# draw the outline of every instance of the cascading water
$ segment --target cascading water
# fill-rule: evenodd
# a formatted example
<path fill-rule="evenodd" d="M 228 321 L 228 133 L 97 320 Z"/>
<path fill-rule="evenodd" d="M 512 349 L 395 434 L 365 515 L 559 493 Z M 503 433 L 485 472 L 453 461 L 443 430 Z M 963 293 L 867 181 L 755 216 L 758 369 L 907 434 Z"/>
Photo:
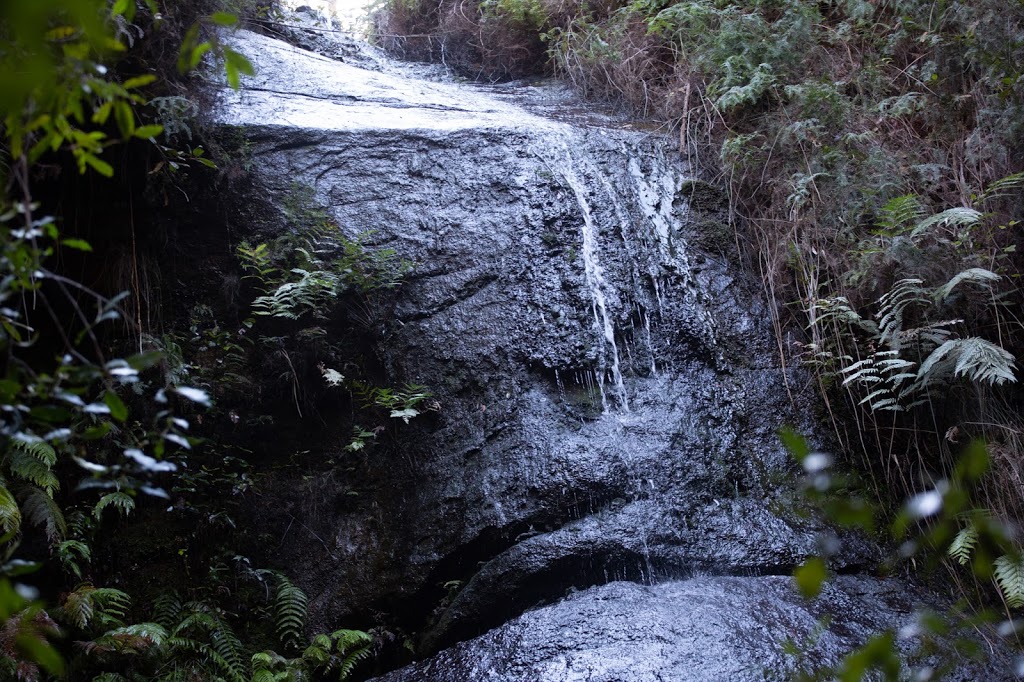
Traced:
<path fill-rule="evenodd" d="M 573 169 L 574 163 L 572 157 L 566 153 L 566 164 L 561 170 L 562 175 L 574 194 L 583 219 L 581 230 L 582 234 L 582 255 L 585 269 L 587 286 L 591 294 L 594 323 L 602 338 L 601 366 L 597 374 L 603 409 L 608 411 L 608 403 L 604 387 L 605 376 L 604 357 L 610 353 L 611 361 L 609 367 L 614 393 L 620 407 L 625 411 L 629 411 L 628 399 L 620 367 L 619 351 L 615 336 L 615 327 L 607 307 L 605 290 L 607 286 L 598 253 L 597 232 L 591 208 L 586 195 L 587 189 L 580 181 Z"/>
<path fill-rule="evenodd" d="M 310 450 L 328 452 L 337 467 L 295 489 L 285 506 L 315 541 L 284 519 L 272 553 L 289 558 L 299 581 L 310 593 L 310 615 L 321 630 L 359 623 L 406 634 L 418 657 L 434 657 L 386 675 L 388 682 L 738 680 L 793 676 L 795 667 L 775 642 L 815 638 L 815 660 L 827 665 L 848 647 L 910 610 L 918 592 L 904 583 L 861 575 L 843 575 L 812 605 L 793 592 L 789 572 L 815 552 L 820 522 L 796 513 L 791 464 L 774 433 L 783 422 L 814 428 L 789 399 L 763 302 L 723 257 L 693 248 L 702 228 L 723 217 L 695 210 L 679 193 L 689 172 L 666 140 L 582 105 L 556 84 L 473 87 L 418 77 L 417 67 L 398 67 L 361 46 L 327 46 L 323 53 L 343 56 L 346 64 L 244 31 L 232 39 L 260 70 L 238 94 L 224 90 L 214 117 L 228 139 L 244 136 L 254 188 L 234 230 L 293 230 L 280 211 L 297 183 L 306 185 L 349 236 L 372 231 L 374 243 L 419 264 L 396 295 L 372 349 L 384 383 L 424 383 L 434 392 L 440 411 L 397 428 L 359 458 L 340 451 L 347 433 L 332 431 L 330 414 L 308 432 Z M 855 574 L 876 555 L 863 541 L 831 559 L 835 570 Z M 404 648 L 395 644 L 380 665 L 403 663 Z M 323 32 L 293 40 L 323 47 Z"/>

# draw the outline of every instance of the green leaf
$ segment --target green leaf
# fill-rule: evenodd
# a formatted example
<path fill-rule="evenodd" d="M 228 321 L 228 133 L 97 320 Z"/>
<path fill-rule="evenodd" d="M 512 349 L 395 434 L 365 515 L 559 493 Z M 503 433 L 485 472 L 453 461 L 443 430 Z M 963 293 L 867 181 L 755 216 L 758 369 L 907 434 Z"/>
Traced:
<path fill-rule="evenodd" d="M 810 599 L 817 597 L 820 593 L 827 574 L 827 569 L 824 562 L 821 558 L 815 557 L 810 559 L 794 571 L 794 577 L 797 583 L 797 587 L 805 598 Z"/>
<path fill-rule="evenodd" d="M 802 463 L 805 458 L 810 454 L 810 448 L 805 438 L 801 435 L 789 427 L 782 427 L 778 433 L 779 437 L 785 447 L 794 457 L 797 461 Z"/>
<path fill-rule="evenodd" d="M 72 238 L 65 239 L 61 242 L 63 246 L 85 252 L 92 252 L 92 247 L 88 242 L 82 239 Z"/>
<path fill-rule="evenodd" d="M 114 16 L 123 15 L 129 21 L 131 21 L 135 12 L 135 5 L 134 0 L 116 0 L 111 11 Z"/>
<path fill-rule="evenodd" d="M 110 409 L 111 416 L 116 420 L 120 422 L 124 422 L 128 415 L 128 410 L 125 404 L 117 394 L 108 390 L 104 396 L 104 402 Z"/>
<path fill-rule="evenodd" d="M 238 18 L 236 15 L 224 12 L 216 12 L 210 16 L 211 21 L 216 24 L 221 26 L 230 27 L 236 25 L 238 22 Z"/>
<path fill-rule="evenodd" d="M 85 163 L 92 167 L 96 171 L 102 175 L 109 178 L 113 176 L 114 172 L 113 167 L 109 164 L 91 154 L 85 153 L 83 155 Z"/>
<path fill-rule="evenodd" d="M 136 89 L 151 84 L 157 80 L 157 77 L 153 74 L 145 74 L 131 78 L 125 81 L 122 85 L 126 90 Z"/>
<path fill-rule="evenodd" d="M 161 125 L 157 125 L 146 125 L 138 127 L 134 132 L 134 137 L 141 139 L 149 139 L 157 136 L 163 133 L 164 127 Z"/>
<path fill-rule="evenodd" d="M 212 49 L 212 44 L 208 41 L 199 44 L 190 51 L 188 59 L 188 70 L 195 69 L 201 61 L 203 56 Z"/>

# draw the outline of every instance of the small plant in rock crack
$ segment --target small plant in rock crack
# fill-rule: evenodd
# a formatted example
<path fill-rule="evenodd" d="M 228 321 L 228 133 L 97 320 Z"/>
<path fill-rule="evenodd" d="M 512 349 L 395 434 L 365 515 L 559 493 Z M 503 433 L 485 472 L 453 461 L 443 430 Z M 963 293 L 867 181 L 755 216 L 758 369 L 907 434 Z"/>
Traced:
<path fill-rule="evenodd" d="M 354 381 L 352 387 L 354 396 L 367 408 L 378 407 L 389 411 L 389 417 L 401 419 L 408 424 L 411 418 L 415 417 L 426 411 L 436 411 L 440 409 L 440 405 L 436 400 L 432 400 L 433 394 L 424 386 L 412 384 L 407 384 L 401 389 L 373 386 L 364 382 Z"/>

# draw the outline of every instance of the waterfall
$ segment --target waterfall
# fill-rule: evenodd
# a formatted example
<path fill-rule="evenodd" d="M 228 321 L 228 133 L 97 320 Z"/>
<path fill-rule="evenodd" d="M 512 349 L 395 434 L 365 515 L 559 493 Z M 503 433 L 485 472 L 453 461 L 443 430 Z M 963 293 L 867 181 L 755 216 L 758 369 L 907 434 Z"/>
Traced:
<path fill-rule="evenodd" d="M 587 196 L 587 189 L 576 174 L 572 157 L 567 154 L 567 163 L 561 170 L 561 174 L 575 195 L 583 220 L 581 228 L 582 236 L 582 255 L 584 263 L 587 284 L 591 297 L 595 328 L 602 340 L 602 352 L 600 356 L 604 365 L 606 353 L 611 355 L 610 367 L 600 367 L 597 373 L 603 407 L 606 413 L 609 407 L 604 387 L 606 369 L 611 372 L 613 390 L 619 406 L 624 411 L 629 412 L 628 399 L 621 372 L 619 351 L 615 336 L 614 323 L 608 311 L 605 291 L 608 286 L 604 276 L 604 271 L 599 259 L 596 226 Z"/>

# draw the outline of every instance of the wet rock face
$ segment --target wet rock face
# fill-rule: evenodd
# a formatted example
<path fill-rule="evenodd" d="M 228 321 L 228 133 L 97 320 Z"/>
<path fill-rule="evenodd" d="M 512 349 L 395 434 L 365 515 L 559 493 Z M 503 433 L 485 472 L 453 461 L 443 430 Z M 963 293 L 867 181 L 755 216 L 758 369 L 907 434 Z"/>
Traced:
<path fill-rule="evenodd" d="M 832 581 L 813 604 L 796 597 L 787 577 L 763 577 L 705 577 L 648 586 L 619 582 L 569 594 L 556 605 L 531 611 L 478 638 L 455 645 L 431 659 L 378 678 L 382 682 L 463 682 L 475 680 L 502 682 L 648 682 L 655 679 L 664 682 L 737 682 L 794 679 L 801 673 L 813 673 L 838 663 L 847 652 L 873 635 L 908 620 L 919 596 L 897 581 L 868 580 L 846 576 Z M 1009 679 L 962 662 L 960 670 L 949 675 L 950 680 Z M 825 617 L 832 619 L 831 627 L 821 627 Z M 936 661 L 917 660 L 922 667 Z"/>
<path fill-rule="evenodd" d="M 373 240 L 418 263 L 400 293 L 393 318 L 381 323 L 377 352 L 391 384 L 427 384 L 442 407 L 438 415 L 415 420 L 397 445 L 379 448 L 368 458 L 358 498 L 341 511 L 323 511 L 299 521 L 320 543 L 300 533 L 284 534 L 279 553 L 317 558 L 291 567 L 312 597 L 312 617 L 323 628 L 340 626 L 356 614 L 419 631 L 418 650 L 427 654 L 498 627 L 540 603 L 550 605 L 390 680 L 455 680 L 477 658 L 485 658 L 500 680 L 543 680 L 717 679 L 739 671 L 781 666 L 774 637 L 791 617 L 808 633 L 814 618 L 778 578 L 813 552 L 819 524 L 792 513 L 791 466 L 774 433 L 784 423 L 809 426 L 791 405 L 801 402 L 799 376 L 786 377 L 777 365 L 767 311 L 753 290 L 708 246 L 700 226 L 713 223 L 720 203 L 708 187 L 695 183 L 664 139 L 597 114 L 579 115 L 562 90 L 526 85 L 481 89 L 413 78 L 376 61 L 376 71 L 346 64 L 244 32 L 234 39 L 261 71 L 239 94 L 224 92 L 216 117 L 222 127 L 245 133 L 261 201 L 281 203 L 298 183 L 311 189 L 351 236 L 373 229 Z M 629 664 L 627 631 L 633 603 L 646 610 L 639 638 L 650 660 L 632 676 L 616 677 Z M 722 634 L 723 657 L 694 678 L 680 672 L 708 641 Z M 837 562 L 849 572 L 870 560 L 872 549 L 860 545 Z M 740 575 L 643 586 L 607 582 L 653 583 L 696 575 Z M 699 633 L 689 639 L 677 616 Z M 863 630 L 851 627 L 835 648 Z M 841 593 L 858 605 L 856 591 Z M 707 604 L 714 618 L 698 616 Z"/>

